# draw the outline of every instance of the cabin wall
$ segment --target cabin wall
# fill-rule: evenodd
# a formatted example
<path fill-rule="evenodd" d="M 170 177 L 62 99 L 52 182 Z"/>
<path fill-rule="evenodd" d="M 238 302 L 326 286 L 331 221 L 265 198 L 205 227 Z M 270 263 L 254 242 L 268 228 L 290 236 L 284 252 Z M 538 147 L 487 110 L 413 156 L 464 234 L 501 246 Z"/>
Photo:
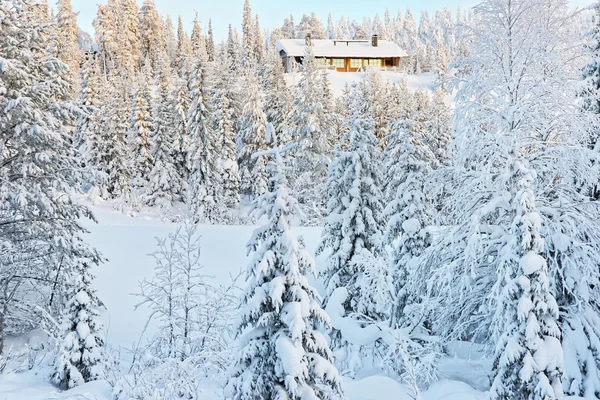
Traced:
<path fill-rule="evenodd" d="M 329 68 L 334 69 L 338 72 L 357 72 L 369 66 L 381 68 L 387 67 L 388 68 L 396 67 L 397 68 L 402 67 L 403 63 L 400 57 L 388 58 L 358 58 L 344 57 L 346 58 L 334 57 L 330 58 L 326 57 L 317 57 L 315 59 L 320 68 Z M 294 72 L 296 63 L 302 63 L 298 60 L 301 57 L 290 57 L 285 54 L 282 58 L 285 72 L 289 73 Z"/>

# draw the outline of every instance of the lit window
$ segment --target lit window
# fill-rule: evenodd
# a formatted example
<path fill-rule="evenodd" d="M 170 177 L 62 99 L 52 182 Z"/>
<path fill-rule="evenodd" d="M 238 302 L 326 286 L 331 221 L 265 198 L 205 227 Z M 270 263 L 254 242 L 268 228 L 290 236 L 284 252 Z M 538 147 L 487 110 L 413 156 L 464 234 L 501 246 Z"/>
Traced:
<path fill-rule="evenodd" d="M 361 68 L 362 66 L 362 60 L 360 59 L 351 59 L 351 68 Z"/>
<path fill-rule="evenodd" d="M 380 59 L 370 59 L 369 61 L 369 65 L 372 66 L 377 67 L 381 67 L 382 65 L 382 60 Z"/>
<path fill-rule="evenodd" d="M 333 59 L 333 65 L 337 68 L 345 68 L 345 60 L 343 59 Z"/>

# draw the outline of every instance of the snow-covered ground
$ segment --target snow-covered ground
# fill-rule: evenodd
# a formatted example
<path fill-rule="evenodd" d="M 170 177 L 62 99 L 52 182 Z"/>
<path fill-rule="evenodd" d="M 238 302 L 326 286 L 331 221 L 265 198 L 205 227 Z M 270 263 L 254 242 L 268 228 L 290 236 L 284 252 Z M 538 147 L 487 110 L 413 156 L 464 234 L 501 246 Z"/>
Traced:
<path fill-rule="evenodd" d="M 108 342 L 112 347 L 121 348 L 123 357 L 127 357 L 127 349 L 131 349 L 140 339 L 140 335 L 151 335 L 154 328 L 151 324 L 145 332 L 145 327 L 149 313 L 146 309 L 133 310 L 138 300 L 132 293 L 138 292 L 138 282 L 153 275 L 153 259 L 147 255 L 155 250 L 155 237 L 164 237 L 175 228 L 175 224 L 162 222 L 152 214 L 130 217 L 113 210 L 109 203 L 91 206 L 98 220 L 98 224 L 86 223 L 91 233 L 87 239 L 102 252 L 108 261 L 96 270 L 96 284 L 100 296 L 108 309 L 103 318 L 108 330 Z M 480 354 L 463 346 L 453 350 L 453 357 L 444 360 L 441 367 L 443 380 L 432 385 L 423 395 L 423 400 L 471 400 L 484 399 L 489 367 L 489 363 L 480 360 Z M 224 282 L 246 268 L 246 243 L 254 228 L 246 226 L 201 226 L 204 272 Z M 48 382 L 46 370 L 42 367 L 26 372 L 7 372 L 0 376 L 0 400 L 107 400 L 112 399 L 110 386 L 105 382 L 95 382 L 67 392 L 61 393 Z M 375 375 L 356 380 L 344 378 L 345 392 L 349 400 L 410 400 L 406 386 L 384 375 Z M 314 253 L 320 236 L 320 228 L 297 228 L 296 233 L 303 236 L 309 250 Z M 218 385 L 207 383 L 204 397 L 209 400 L 221 398 Z M 324 261 L 317 258 L 318 266 Z"/>
<path fill-rule="evenodd" d="M 411 90 L 426 89 L 432 91 L 435 89 L 436 75 L 433 73 L 426 73 L 415 75 L 411 75 L 399 72 L 383 71 L 381 73 L 384 80 L 394 83 L 398 83 L 405 80 L 409 89 Z M 328 70 L 328 76 L 331 87 L 332 93 L 337 96 L 342 94 L 346 84 L 350 85 L 362 80 L 364 76 L 364 72 L 340 72 Z M 286 83 L 291 86 L 297 84 L 300 78 L 300 72 L 286 73 L 285 76 Z"/>

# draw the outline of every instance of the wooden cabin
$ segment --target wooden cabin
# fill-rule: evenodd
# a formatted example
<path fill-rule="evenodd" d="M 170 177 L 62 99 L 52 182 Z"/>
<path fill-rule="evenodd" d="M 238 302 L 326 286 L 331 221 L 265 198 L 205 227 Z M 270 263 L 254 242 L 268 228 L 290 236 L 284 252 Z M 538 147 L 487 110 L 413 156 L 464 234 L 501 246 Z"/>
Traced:
<path fill-rule="evenodd" d="M 309 35 L 304 39 L 283 39 L 276 42 L 276 47 L 280 54 L 286 72 L 294 72 L 297 66 L 302 64 L 307 46 L 311 46 L 316 60 L 320 67 L 334 69 L 340 72 L 355 72 L 363 69 L 368 66 L 377 67 L 401 67 L 402 60 L 409 55 L 396 44 L 390 41 L 380 40 L 376 34 L 369 40 L 313 40 Z"/>

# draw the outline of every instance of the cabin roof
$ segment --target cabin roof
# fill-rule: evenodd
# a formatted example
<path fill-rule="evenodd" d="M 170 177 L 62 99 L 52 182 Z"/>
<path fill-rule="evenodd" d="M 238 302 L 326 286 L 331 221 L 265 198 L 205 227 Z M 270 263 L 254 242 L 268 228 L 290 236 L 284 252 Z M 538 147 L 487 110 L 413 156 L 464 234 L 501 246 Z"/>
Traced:
<path fill-rule="evenodd" d="M 311 39 L 314 57 L 367 58 L 388 58 L 405 57 L 409 55 L 394 42 L 383 40 L 378 40 L 378 47 L 372 46 L 371 40 L 348 40 L 319 40 Z M 305 39 L 281 39 L 276 42 L 276 50 L 285 52 L 287 56 L 294 57 L 304 56 L 306 46 Z"/>

